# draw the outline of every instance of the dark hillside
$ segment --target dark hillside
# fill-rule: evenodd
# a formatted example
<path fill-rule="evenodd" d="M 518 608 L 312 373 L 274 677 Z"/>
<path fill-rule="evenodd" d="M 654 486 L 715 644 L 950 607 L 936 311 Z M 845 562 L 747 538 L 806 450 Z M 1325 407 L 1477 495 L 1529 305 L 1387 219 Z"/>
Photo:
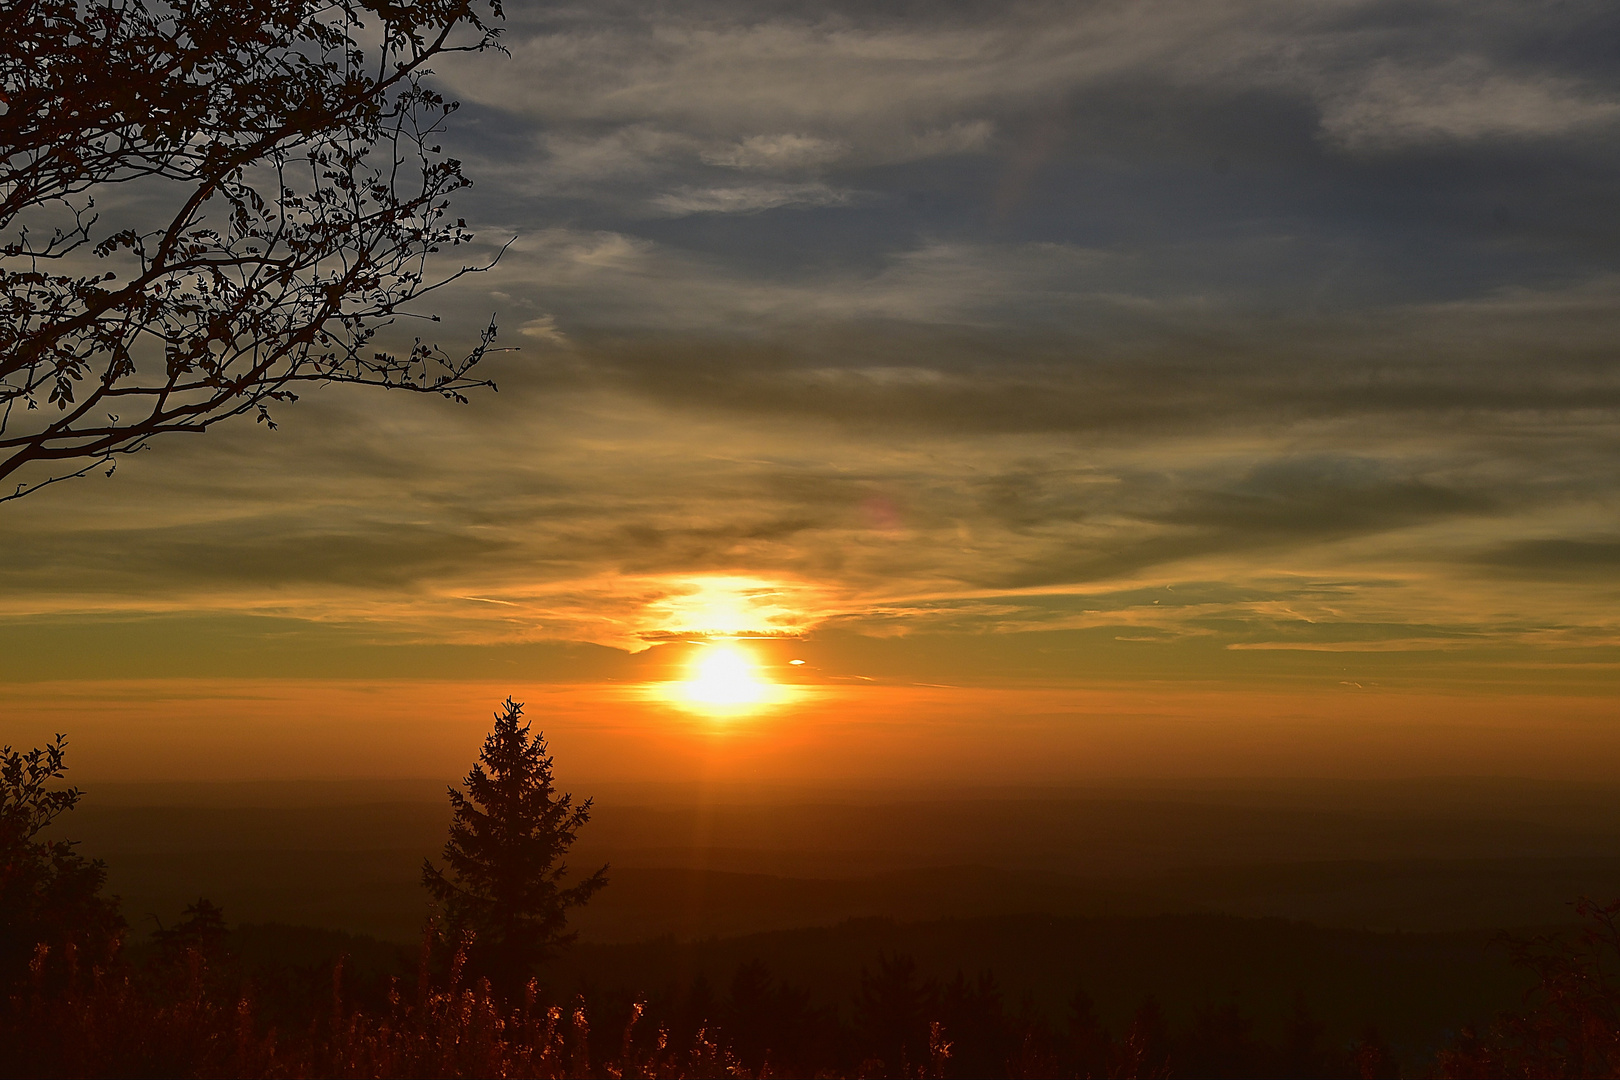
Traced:
<path fill-rule="evenodd" d="M 1179 791 L 1172 802 L 1150 798 L 967 798 L 957 801 L 598 806 L 570 860 L 577 866 L 611 863 L 613 883 L 580 914 L 577 925 L 587 939 L 613 941 L 736 934 L 817 925 L 868 915 L 910 920 L 1031 912 L 1077 915 L 1212 911 L 1378 929 L 1475 930 L 1566 922 L 1575 897 L 1620 895 L 1620 839 L 1604 802 L 1532 803 L 1510 784 L 1498 790 L 1482 783 L 1443 804 L 1419 803 L 1425 815 L 1399 820 L 1386 811 L 1419 795 L 1411 789 L 1330 790 L 1331 808 L 1307 805 L 1293 792 Z M 162 784 L 146 794 L 172 802 L 145 806 L 93 793 L 65 824 L 87 855 L 104 858 L 136 934 L 146 933 L 203 894 L 241 920 L 312 925 L 414 941 L 424 910 L 420 860 L 442 848 L 449 815 L 439 791 L 338 784 L 325 787 L 254 785 L 200 792 Z M 321 805 L 285 805 L 291 798 L 316 799 Z"/>

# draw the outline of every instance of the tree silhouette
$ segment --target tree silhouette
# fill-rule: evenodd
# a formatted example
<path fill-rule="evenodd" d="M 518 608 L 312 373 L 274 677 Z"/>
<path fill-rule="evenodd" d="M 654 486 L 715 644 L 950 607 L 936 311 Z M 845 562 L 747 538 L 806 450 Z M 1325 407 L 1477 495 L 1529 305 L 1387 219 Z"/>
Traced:
<path fill-rule="evenodd" d="M 854 1004 L 856 1029 L 864 1046 L 877 1057 L 861 1065 L 863 1073 L 896 1076 L 915 1075 L 917 1069 L 930 1060 L 930 1022 L 938 1012 L 939 989 L 936 980 L 919 978 L 915 958 L 908 954 L 879 954 L 877 972 L 870 972 L 863 966 L 860 973 L 858 994 Z"/>
<path fill-rule="evenodd" d="M 501 0 L 17 0 L 0 6 L 0 482 L 16 486 L 1 501 L 114 462 L 163 432 L 195 432 L 247 412 L 268 423 L 270 404 L 294 400 L 299 383 L 356 383 L 461 397 L 464 390 L 488 383 L 469 374 L 495 337 L 492 321 L 470 352 L 455 357 L 422 340 L 390 352 L 373 342 L 382 326 L 410 316 L 410 302 L 475 267 L 430 281 L 427 256 L 472 239 L 463 222 L 447 217 L 447 195 L 467 185 L 459 162 L 444 155 L 436 141 L 455 106 L 425 84 L 429 62 L 445 53 L 496 49 Z M 97 199 L 120 206 L 117 226 L 101 226 Z"/>
<path fill-rule="evenodd" d="M 552 766 L 543 734 L 530 735 L 530 725 L 521 722 L 523 705 L 508 698 L 465 781 L 466 793 L 449 788 L 453 822 L 443 855 L 449 873 L 424 860 L 422 883 L 443 913 L 451 936 L 471 934 L 468 956 L 470 973 L 487 976 L 499 992 L 513 996 L 539 964 L 577 937 L 565 929 L 569 909 L 585 904 L 606 882 L 607 865 L 570 887 L 561 885 L 568 869 L 562 859 L 589 818 L 592 799 L 573 806 L 572 795 L 555 793 Z"/>
<path fill-rule="evenodd" d="M 217 953 L 228 933 L 223 910 L 205 897 L 201 897 L 184 909 L 181 918 L 173 926 L 165 927 L 160 924 L 153 934 L 153 939 L 163 957 L 172 962 L 182 959 L 189 949 L 205 954 Z"/>
<path fill-rule="evenodd" d="M 107 874 L 104 862 L 88 860 L 74 851 L 75 842 L 62 839 L 43 840 L 39 836 L 58 816 L 74 808 L 82 794 L 77 788 L 50 788 L 65 775 L 65 737 L 59 734 L 45 747 L 22 751 L 0 746 L 0 990 L 21 974 L 40 946 L 50 949 L 70 945 L 99 956 L 110 951 L 124 927 L 116 899 L 100 895 Z"/>
<path fill-rule="evenodd" d="M 1546 934 L 1528 938 L 1503 935 L 1516 964 L 1533 972 L 1537 979 L 1522 1009 L 1503 1016 L 1482 1035 L 1466 1028 L 1440 1057 L 1438 1074 L 1445 1077 L 1620 1077 L 1620 900 L 1605 904 L 1583 897 L 1574 906 L 1584 925 L 1578 938 L 1572 941 L 1564 934 Z"/>

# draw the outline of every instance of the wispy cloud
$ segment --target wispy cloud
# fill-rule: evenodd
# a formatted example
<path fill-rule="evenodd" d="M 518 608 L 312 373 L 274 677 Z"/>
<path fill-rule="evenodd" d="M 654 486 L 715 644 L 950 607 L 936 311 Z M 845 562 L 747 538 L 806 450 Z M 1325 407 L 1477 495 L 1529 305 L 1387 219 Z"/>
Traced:
<path fill-rule="evenodd" d="M 1092 646 L 1219 665 L 1304 653 L 1410 657 L 1480 650 L 1603 650 L 1615 640 L 1620 307 L 1619 75 L 1606 4 L 1183 2 L 914 6 L 785 3 L 760 8 L 707 1 L 514 8 L 508 60 L 445 64 L 443 84 L 466 103 L 448 136 L 477 182 L 459 204 L 490 244 L 518 238 L 496 269 L 437 294 L 447 337 L 473 335 L 494 310 L 516 352 L 489 359 L 502 391 L 467 408 L 320 393 L 279 414 L 280 432 L 246 428 L 159 446 L 124 465 L 115 482 L 57 490 L 0 516 L 0 611 L 13 618 L 247 612 L 397 641 L 591 641 L 628 649 L 704 627 L 965 641 L 962 680 L 998 667 L 1052 675 L 1068 656 L 984 645 L 1025 634 L 1077 634 Z"/>
<path fill-rule="evenodd" d="M 1426 143 L 1500 138 L 1555 139 L 1580 129 L 1613 124 L 1620 119 L 1620 95 L 1547 73 L 1529 77 L 1517 76 L 1495 69 L 1481 57 L 1463 57 L 1429 68 L 1403 68 L 1387 61 L 1379 62 L 1360 84 L 1326 100 L 1321 124 L 1328 137 L 1355 150 L 1379 150 Z"/>
<path fill-rule="evenodd" d="M 821 183 L 763 184 L 700 189 L 685 188 L 678 191 L 661 194 L 651 200 L 652 208 L 674 216 L 711 213 L 743 214 L 781 208 L 821 207 L 845 205 L 855 199 L 855 193 L 835 189 Z"/>
<path fill-rule="evenodd" d="M 747 136 L 730 145 L 706 151 L 701 156 L 704 163 L 742 169 L 794 170 L 825 165 L 847 155 L 850 150 L 850 145 L 838 140 L 796 133 L 779 133 Z"/>

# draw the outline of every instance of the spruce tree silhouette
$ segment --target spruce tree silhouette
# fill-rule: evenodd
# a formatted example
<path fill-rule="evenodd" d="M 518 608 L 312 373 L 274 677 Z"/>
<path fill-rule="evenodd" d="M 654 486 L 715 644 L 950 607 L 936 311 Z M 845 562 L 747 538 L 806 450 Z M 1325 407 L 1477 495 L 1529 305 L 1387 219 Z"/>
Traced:
<path fill-rule="evenodd" d="M 935 979 L 920 979 L 914 956 L 896 953 L 892 956 L 879 953 L 877 972 L 871 973 L 863 966 L 860 973 L 859 991 L 855 1001 L 855 1026 L 865 1049 L 877 1057 L 862 1063 L 862 1075 L 912 1076 L 930 1060 L 930 1020 L 938 1014 L 939 987 Z"/>
<path fill-rule="evenodd" d="M 530 737 L 530 725 L 521 722 L 523 705 L 508 698 L 465 781 L 466 793 L 449 788 L 453 819 L 444 853 L 448 873 L 425 858 L 422 882 L 442 912 L 451 938 L 468 938 L 468 974 L 487 977 L 498 994 L 516 996 L 538 965 L 572 942 L 577 935 L 566 931 L 568 910 L 584 904 L 607 883 L 606 865 L 572 886 L 562 886 L 568 869 L 562 859 L 589 818 L 590 798 L 575 807 L 570 794 L 557 795 L 543 732 Z"/>

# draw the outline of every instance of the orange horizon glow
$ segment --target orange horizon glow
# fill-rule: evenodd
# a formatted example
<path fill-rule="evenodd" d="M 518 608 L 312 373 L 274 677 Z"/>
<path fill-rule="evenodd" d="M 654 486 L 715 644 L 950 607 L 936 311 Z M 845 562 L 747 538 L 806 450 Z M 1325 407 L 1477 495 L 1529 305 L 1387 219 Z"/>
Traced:
<path fill-rule="evenodd" d="M 528 705 L 524 716 L 548 737 L 564 787 L 587 790 L 593 783 L 685 780 L 762 783 L 1073 782 L 1112 777 L 1394 777 L 1490 774 L 1607 782 L 1620 746 L 1611 700 L 1604 696 L 1299 689 L 1239 690 L 1194 686 L 1107 685 L 1036 688 L 944 687 L 862 684 L 781 686 L 781 703 L 755 708 L 742 723 L 688 706 L 672 692 L 683 684 L 547 684 L 520 680 L 394 680 L 193 679 L 35 683 L 10 686 L 7 742 L 39 746 L 57 730 L 69 733 L 73 783 L 144 780 L 218 781 L 320 777 L 456 777 L 474 758 L 500 701 L 508 694 Z"/>

